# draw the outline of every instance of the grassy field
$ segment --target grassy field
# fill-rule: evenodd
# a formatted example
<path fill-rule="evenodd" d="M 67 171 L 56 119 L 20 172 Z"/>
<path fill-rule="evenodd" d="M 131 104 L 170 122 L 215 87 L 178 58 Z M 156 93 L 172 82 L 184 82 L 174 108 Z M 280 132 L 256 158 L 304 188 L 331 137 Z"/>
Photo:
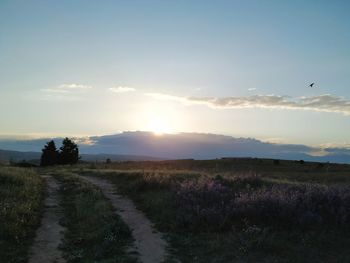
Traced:
<path fill-rule="evenodd" d="M 136 205 L 155 225 L 157 229 L 165 234 L 170 247 L 171 258 L 175 258 L 185 263 L 190 262 L 350 262 L 350 166 L 335 164 L 246 158 L 203 161 L 186 160 L 154 162 L 130 162 L 106 164 L 91 164 L 43 169 L 0 167 L 0 262 L 26 262 L 29 247 L 32 243 L 34 234 L 40 222 L 45 194 L 43 181 L 39 174 L 51 173 L 61 184 L 60 195 L 64 216 L 60 223 L 66 227 L 63 243 L 60 248 L 68 262 L 136 262 L 135 257 L 127 252 L 127 248 L 132 244 L 132 235 L 126 224 L 115 214 L 111 205 L 99 189 L 73 174 L 78 173 L 84 176 L 96 176 L 106 178 L 117 186 L 118 192 L 134 201 Z"/>
<path fill-rule="evenodd" d="M 119 217 L 114 214 L 112 206 L 102 194 L 100 190 L 88 183 L 72 175 L 68 172 L 57 170 L 55 177 L 62 183 L 61 190 L 61 194 L 63 198 L 61 204 L 64 210 L 64 217 L 61 223 L 66 227 L 63 244 L 61 248 L 64 252 L 64 256 L 68 262 L 92 262 L 136 262 L 135 258 L 127 253 L 127 248 L 131 245 L 132 241 L 131 232 L 127 226 Z"/>
<path fill-rule="evenodd" d="M 43 206 L 44 192 L 43 181 L 34 170 L 17 168 L 4 167 L 0 167 L 0 262 L 15 263 L 26 262 L 29 248 L 33 240 L 36 228 L 39 226 Z"/>
<path fill-rule="evenodd" d="M 226 175 L 245 173 L 249 173 L 258 174 L 262 177 L 278 180 L 289 181 L 331 184 L 338 183 L 345 184 L 350 184 L 350 165 L 344 164 L 323 163 L 298 161 L 268 159 L 248 158 L 223 158 L 225 159 L 207 160 L 187 160 L 165 161 L 154 162 L 150 161 L 138 162 L 124 162 L 108 164 L 92 164 L 87 166 L 93 168 L 104 169 L 140 171 L 166 171 L 170 172 L 179 171 L 183 171 L 191 173 L 197 172 L 210 175 L 217 174 Z"/>
<path fill-rule="evenodd" d="M 131 198 L 137 205 L 156 225 L 159 230 L 166 233 L 173 250 L 173 254 L 183 262 L 349 262 L 350 254 L 350 190 L 349 186 L 350 178 L 349 166 L 343 165 L 248 159 L 225 159 L 227 160 L 199 161 L 134 162 L 92 166 L 78 170 L 81 174 L 105 177 L 116 184 L 121 193 Z"/>

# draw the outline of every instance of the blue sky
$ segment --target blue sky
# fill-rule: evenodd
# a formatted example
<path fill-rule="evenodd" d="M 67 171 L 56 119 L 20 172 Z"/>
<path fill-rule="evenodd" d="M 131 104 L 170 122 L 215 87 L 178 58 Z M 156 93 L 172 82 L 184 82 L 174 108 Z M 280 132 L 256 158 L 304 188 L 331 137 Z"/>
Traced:
<path fill-rule="evenodd" d="M 350 2 L 346 1 L 180 1 L 2 1 L 0 5 L 0 135 L 85 135 L 108 134 L 126 130 L 152 130 L 160 132 L 205 132 L 263 139 L 279 142 L 350 145 L 350 16 Z M 315 82 L 316 89 L 307 87 L 310 82 Z"/>

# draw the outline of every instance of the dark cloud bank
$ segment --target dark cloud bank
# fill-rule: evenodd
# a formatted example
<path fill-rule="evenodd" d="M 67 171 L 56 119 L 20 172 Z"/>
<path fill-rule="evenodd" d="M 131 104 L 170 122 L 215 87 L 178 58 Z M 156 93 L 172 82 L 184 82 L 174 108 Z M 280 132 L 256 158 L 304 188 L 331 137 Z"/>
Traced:
<path fill-rule="evenodd" d="M 125 132 L 120 134 L 82 138 L 76 138 L 77 141 L 83 154 L 83 159 L 92 159 L 97 157 L 92 155 L 99 154 L 100 158 L 111 157 L 116 159 L 131 160 L 140 159 L 153 159 L 151 157 L 162 159 L 182 159 L 186 158 L 203 159 L 209 159 L 227 157 L 252 157 L 271 158 L 314 161 L 346 163 L 350 163 L 350 149 L 344 148 L 315 148 L 303 145 L 281 144 L 276 144 L 264 142 L 250 138 L 236 138 L 228 136 L 209 134 L 186 133 L 174 134 L 167 134 L 160 136 L 156 136 L 152 133 L 148 132 Z M 34 140 L 0 140 L 0 149 L 18 151 L 34 152 L 34 155 L 39 152 L 48 139 L 39 139 Z M 56 138 L 57 145 L 60 145 L 62 138 Z M 323 156 L 312 156 L 316 153 Z"/>

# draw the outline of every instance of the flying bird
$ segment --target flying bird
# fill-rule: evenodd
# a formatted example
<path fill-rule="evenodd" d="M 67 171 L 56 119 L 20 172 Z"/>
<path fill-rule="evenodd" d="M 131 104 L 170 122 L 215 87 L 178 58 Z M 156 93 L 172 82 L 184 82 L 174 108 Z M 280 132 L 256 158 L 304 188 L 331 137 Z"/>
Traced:
<path fill-rule="evenodd" d="M 309 86 L 309 87 L 313 87 L 315 83 L 311 83 Z"/>

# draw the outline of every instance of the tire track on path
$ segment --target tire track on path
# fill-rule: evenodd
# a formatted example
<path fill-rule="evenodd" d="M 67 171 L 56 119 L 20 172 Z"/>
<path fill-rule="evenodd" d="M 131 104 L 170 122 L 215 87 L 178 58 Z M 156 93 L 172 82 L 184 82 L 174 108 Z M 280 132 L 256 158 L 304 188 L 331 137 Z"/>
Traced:
<path fill-rule="evenodd" d="M 58 247 L 63 237 L 63 232 L 64 228 L 58 223 L 63 214 L 60 206 L 59 205 L 59 184 L 52 176 L 46 175 L 42 177 L 44 177 L 46 181 L 47 192 L 47 196 L 45 200 L 45 210 L 41 221 L 41 225 L 37 231 L 35 239 L 30 251 L 29 259 L 28 263 L 64 263 L 67 262 L 63 259 L 62 254 Z"/>
<path fill-rule="evenodd" d="M 111 202 L 117 213 L 129 227 L 132 231 L 133 236 L 135 240 L 135 248 L 141 262 L 146 263 L 157 263 L 164 262 L 167 256 L 166 249 L 168 246 L 162 235 L 158 232 L 156 232 L 151 222 L 142 212 L 137 209 L 131 200 L 122 196 L 117 193 L 114 185 L 107 180 L 95 177 L 87 177 L 76 175 L 80 178 L 83 178 L 101 189 L 103 193 Z"/>

